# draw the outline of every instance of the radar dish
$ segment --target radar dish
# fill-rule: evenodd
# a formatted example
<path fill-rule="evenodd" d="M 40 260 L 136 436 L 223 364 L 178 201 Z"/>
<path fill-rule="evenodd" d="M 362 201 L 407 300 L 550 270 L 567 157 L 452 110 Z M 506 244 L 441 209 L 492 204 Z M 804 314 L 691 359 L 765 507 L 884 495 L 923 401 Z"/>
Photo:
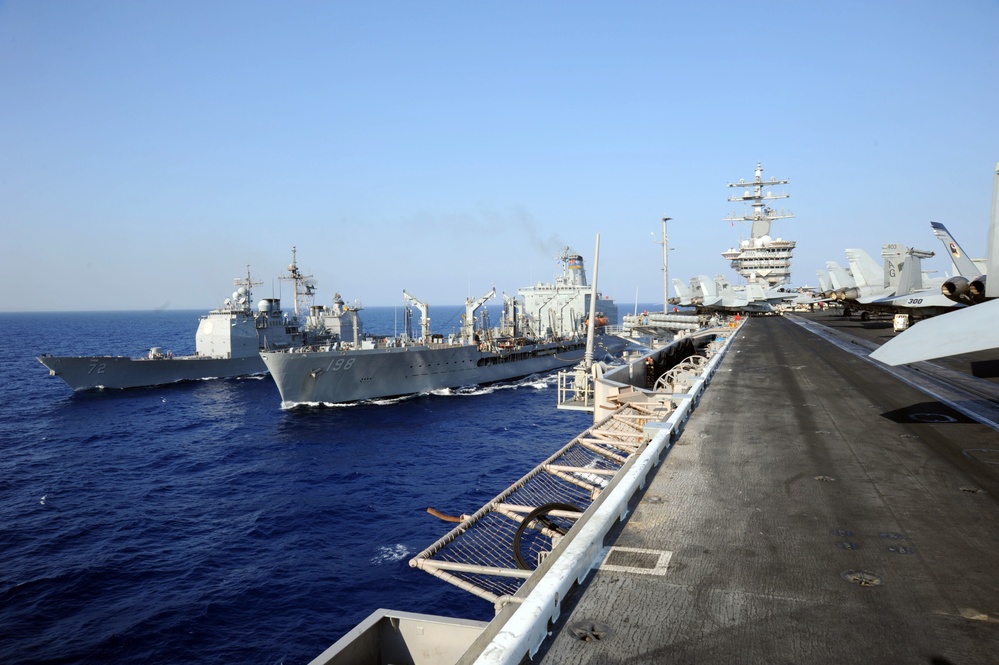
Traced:
<path fill-rule="evenodd" d="M 311 292 L 315 291 L 318 285 L 317 281 L 313 278 L 309 278 L 304 281 L 304 285 L 307 291 Z"/>

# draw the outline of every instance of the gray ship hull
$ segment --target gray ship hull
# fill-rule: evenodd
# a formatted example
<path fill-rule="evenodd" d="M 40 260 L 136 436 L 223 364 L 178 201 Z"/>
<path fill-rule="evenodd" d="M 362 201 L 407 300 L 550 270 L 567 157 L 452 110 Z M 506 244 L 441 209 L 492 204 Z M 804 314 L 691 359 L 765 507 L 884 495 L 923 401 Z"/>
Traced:
<path fill-rule="evenodd" d="M 227 378 L 266 373 L 267 369 L 259 355 L 232 358 L 215 358 L 200 356 L 187 356 L 168 358 L 134 358 L 119 356 L 69 357 L 41 356 L 37 359 L 50 370 L 50 374 L 63 380 L 75 391 L 98 389 L 119 389 L 156 386 L 189 380 L 213 378 Z"/>
<path fill-rule="evenodd" d="M 473 345 L 447 346 L 414 346 L 365 350 L 338 350 L 262 352 L 263 361 L 278 386 L 284 406 L 315 403 L 340 403 L 421 393 L 441 389 L 484 384 L 518 378 L 577 364 L 585 355 L 585 344 L 578 342 L 565 342 L 532 345 L 498 352 L 484 351 Z"/>

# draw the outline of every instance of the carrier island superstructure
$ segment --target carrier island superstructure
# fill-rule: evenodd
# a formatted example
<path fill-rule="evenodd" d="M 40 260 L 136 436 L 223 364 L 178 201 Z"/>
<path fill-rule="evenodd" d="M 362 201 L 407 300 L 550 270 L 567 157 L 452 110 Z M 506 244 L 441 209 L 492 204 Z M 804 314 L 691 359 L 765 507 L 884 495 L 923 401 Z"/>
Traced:
<path fill-rule="evenodd" d="M 791 259 L 796 242 L 772 237 L 771 226 L 775 221 L 792 218 L 794 213 L 782 209 L 776 210 L 769 206 L 772 202 L 787 198 L 788 194 L 773 192 L 771 188 L 789 183 L 787 179 L 777 179 L 763 180 L 761 163 L 757 163 L 754 181 L 748 182 L 741 179 L 736 183 L 729 183 L 728 188 L 742 188 L 742 195 L 729 197 L 728 201 L 745 203 L 752 209 L 748 214 L 740 215 L 733 213 L 724 221 L 750 223 L 750 238 L 741 241 L 738 248 L 730 248 L 721 255 L 731 262 L 731 267 L 748 282 L 758 282 L 772 288 L 789 283 Z"/>

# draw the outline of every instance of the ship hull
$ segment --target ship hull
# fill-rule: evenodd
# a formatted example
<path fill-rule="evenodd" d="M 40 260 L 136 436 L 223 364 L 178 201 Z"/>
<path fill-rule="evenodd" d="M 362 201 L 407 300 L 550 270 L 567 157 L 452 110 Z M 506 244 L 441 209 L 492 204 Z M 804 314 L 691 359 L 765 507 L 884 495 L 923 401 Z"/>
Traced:
<path fill-rule="evenodd" d="M 585 345 L 577 342 L 532 345 L 500 352 L 482 351 L 475 345 L 431 347 L 421 345 L 408 347 L 342 351 L 338 350 L 275 352 L 261 352 L 264 363 L 278 386 L 284 406 L 320 403 L 340 403 L 421 393 L 441 389 L 492 383 L 546 372 L 578 363 L 585 355 Z"/>
<path fill-rule="evenodd" d="M 212 378 L 228 378 L 266 373 L 267 369 L 258 354 L 236 358 L 215 358 L 200 356 L 187 356 L 168 358 L 134 358 L 119 356 L 67 357 L 41 356 L 37 359 L 50 370 L 50 374 L 63 380 L 75 391 L 99 389 L 121 389 L 164 385 L 182 381 Z"/>

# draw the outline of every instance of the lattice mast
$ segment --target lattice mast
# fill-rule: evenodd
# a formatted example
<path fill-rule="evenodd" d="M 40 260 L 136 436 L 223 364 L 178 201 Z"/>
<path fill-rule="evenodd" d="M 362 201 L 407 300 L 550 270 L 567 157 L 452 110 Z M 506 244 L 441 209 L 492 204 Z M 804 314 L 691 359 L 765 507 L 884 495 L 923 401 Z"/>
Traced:
<path fill-rule="evenodd" d="M 294 309 L 295 319 L 300 320 L 301 312 L 309 312 L 313 304 L 317 283 L 313 275 L 304 275 L 297 266 L 297 250 L 293 245 L 292 252 L 292 261 L 288 268 L 289 275 L 278 277 L 284 281 L 292 281 L 294 288 Z"/>
<path fill-rule="evenodd" d="M 778 211 L 769 207 L 768 203 L 776 200 L 789 198 L 789 194 L 770 192 L 767 188 L 790 183 L 787 179 L 779 180 L 772 178 L 768 182 L 762 179 L 762 165 L 758 162 L 756 168 L 754 181 L 748 184 L 742 179 L 737 183 L 729 183 L 728 187 L 733 188 L 738 187 L 744 189 L 742 196 L 728 197 L 729 202 L 742 202 L 748 204 L 751 208 L 751 214 L 739 216 L 732 212 L 730 217 L 726 217 L 724 221 L 737 222 L 747 222 L 751 224 L 751 238 L 756 239 L 771 235 L 771 224 L 777 220 L 793 218 L 793 213 L 782 209 Z"/>

